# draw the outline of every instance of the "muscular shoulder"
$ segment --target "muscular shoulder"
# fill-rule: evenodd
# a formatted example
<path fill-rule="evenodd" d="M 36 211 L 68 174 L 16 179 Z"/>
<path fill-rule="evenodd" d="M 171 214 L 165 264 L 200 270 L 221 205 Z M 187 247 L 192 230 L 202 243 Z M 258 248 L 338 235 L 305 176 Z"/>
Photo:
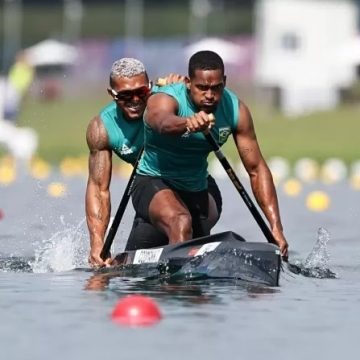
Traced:
<path fill-rule="evenodd" d="M 171 96 L 165 93 L 157 93 L 153 95 L 148 99 L 148 100 L 146 112 L 144 115 L 145 122 L 148 118 L 147 114 L 156 114 L 163 111 L 172 113 L 175 112 L 178 107 L 178 102 Z"/>
<path fill-rule="evenodd" d="M 160 93 L 153 94 L 148 100 L 147 106 L 153 106 L 172 104 L 177 104 L 177 102 L 174 98 L 174 97 L 167 93 L 163 93 L 159 92 Z"/>
<path fill-rule="evenodd" d="M 88 146 L 91 151 L 96 150 L 104 150 L 109 148 L 108 142 L 108 138 L 106 130 L 102 121 L 99 116 L 95 116 L 90 122 L 87 128 L 86 137 L 87 142 Z"/>

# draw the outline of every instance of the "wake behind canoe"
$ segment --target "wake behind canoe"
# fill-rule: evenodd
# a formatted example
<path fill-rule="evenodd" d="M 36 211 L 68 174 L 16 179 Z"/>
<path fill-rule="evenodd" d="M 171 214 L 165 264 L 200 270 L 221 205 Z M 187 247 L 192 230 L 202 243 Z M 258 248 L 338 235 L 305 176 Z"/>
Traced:
<path fill-rule="evenodd" d="M 178 244 L 148 249 L 142 249 L 120 253 L 114 258 L 113 265 L 133 268 L 140 267 L 145 264 L 155 264 L 159 274 L 168 273 L 175 277 L 180 277 L 186 279 L 191 279 L 204 277 L 217 278 L 231 278 L 254 282 L 271 286 L 278 286 L 281 262 L 280 252 L 277 246 L 268 243 L 252 242 L 247 242 L 239 235 L 231 231 L 227 231 L 195 239 Z"/>

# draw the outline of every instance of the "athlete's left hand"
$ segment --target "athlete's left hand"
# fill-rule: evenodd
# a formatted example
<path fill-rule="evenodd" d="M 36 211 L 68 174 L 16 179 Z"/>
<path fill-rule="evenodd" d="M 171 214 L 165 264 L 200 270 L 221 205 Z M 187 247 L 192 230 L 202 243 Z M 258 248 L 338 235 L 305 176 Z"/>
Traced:
<path fill-rule="evenodd" d="M 277 245 L 279 246 L 281 255 L 282 256 L 284 261 L 287 261 L 288 257 L 288 245 L 287 240 L 286 240 L 282 230 L 278 229 L 272 229 L 272 233 Z"/>

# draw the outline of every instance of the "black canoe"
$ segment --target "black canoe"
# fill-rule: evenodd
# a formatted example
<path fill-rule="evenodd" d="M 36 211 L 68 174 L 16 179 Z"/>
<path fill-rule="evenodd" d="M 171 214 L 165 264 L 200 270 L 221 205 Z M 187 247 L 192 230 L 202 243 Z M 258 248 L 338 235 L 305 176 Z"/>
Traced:
<path fill-rule="evenodd" d="M 230 231 L 228 231 L 187 241 L 183 243 L 148 249 L 142 249 L 120 253 L 114 258 L 113 265 L 117 266 L 122 265 L 136 266 L 146 264 L 156 264 L 160 273 L 169 273 L 176 277 L 176 276 L 187 279 L 192 279 L 201 277 L 218 278 L 231 278 L 254 282 L 271 286 L 278 286 L 281 263 L 280 251 L 278 247 L 272 244 L 257 242 L 247 242 L 239 235 Z"/>

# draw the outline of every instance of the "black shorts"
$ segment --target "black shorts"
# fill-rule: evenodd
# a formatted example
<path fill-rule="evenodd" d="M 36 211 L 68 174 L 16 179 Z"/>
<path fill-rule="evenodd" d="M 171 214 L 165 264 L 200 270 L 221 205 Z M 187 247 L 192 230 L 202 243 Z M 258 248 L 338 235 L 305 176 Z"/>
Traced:
<path fill-rule="evenodd" d="M 133 225 L 125 250 L 133 250 L 166 245 L 168 242 L 166 235 L 152 225 L 149 218 L 148 209 L 153 196 L 159 191 L 163 189 L 174 189 L 166 184 L 162 179 L 152 177 L 137 175 L 132 192 L 132 200 L 136 213 Z M 207 220 L 208 206 L 208 193 L 211 194 L 215 201 L 219 218 L 222 210 L 222 201 L 221 194 L 214 179 L 209 174 L 208 179 L 208 191 L 194 192 L 188 192 L 175 190 L 187 206 L 191 214 L 193 221 L 193 237 L 208 235 L 203 233 L 203 222 Z"/>
<path fill-rule="evenodd" d="M 144 249 L 168 245 L 169 242 L 166 234 L 157 229 L 154 225 L 138 216 L 135 216 L 131 231 L 125 247 L 125 251 L 135 250 L 140 249 Z"/>
<path fill-rule="evenodd" d="M 208 218 L 208 193 L 212 196 L 215 201 L 219 217 L 222 210 L 222 198 L 218 187 L 214 179 L 211 175 L 208 175 L 208 190 L 205 190 L 197 192 L 189 192 L 176 189 L 160 178 L 156 177 L 137 175 L 132 188 L 132 202 L 137 215 L 149 222 L 150 222 L 148 210 L 152 199 L 156 193 L 164 189 L 170 189 L 176 192 L 187 206 L 192 217 L 201 217 Z"/>

